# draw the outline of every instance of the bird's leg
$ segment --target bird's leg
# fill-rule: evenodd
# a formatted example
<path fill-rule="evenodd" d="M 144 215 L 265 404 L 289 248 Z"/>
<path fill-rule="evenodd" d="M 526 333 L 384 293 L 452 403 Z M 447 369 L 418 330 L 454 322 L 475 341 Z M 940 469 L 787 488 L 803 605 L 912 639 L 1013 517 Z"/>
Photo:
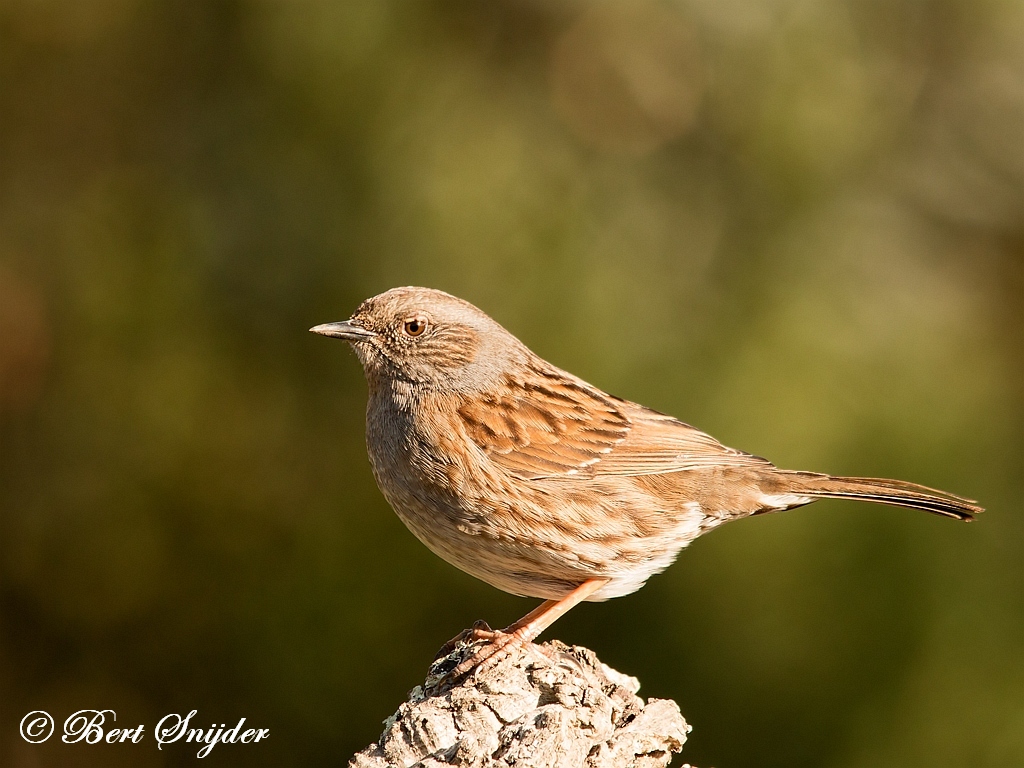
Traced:
<path fill-rule="evenodd" d="M 609 579 L 588 579 L 559 600 L 548 600 L 519 620 L 500 631 L 489 630 L 481 631 L 478 637 L 489 641 L 460 663 L 449 675 L 449 679 L 457 679 L 475 668 L 480 672 L 491 668 L 507 655 L 512 645 L 525 645 L 531 642 L 559 618 L 575 606 L 586 599 L 608 583 Z M 476 624 L 473 630 L 467 630 L 476 636 Z"/>

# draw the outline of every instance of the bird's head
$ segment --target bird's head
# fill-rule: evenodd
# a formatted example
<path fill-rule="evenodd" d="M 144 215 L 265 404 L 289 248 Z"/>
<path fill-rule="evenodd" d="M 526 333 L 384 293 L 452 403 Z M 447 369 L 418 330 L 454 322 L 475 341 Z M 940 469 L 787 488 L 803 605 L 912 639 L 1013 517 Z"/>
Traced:
<path fill-rule="evenodd" d="M 453 391 L 471 391 L 486 388 L 514 363 L 530 354 L 520 342 L 486 314 L 468 302 L 438 290 L 415 287 L 394 288 L 364 301 L 348 320 L 311 327 L 312 332 L 348 341 L 358 356 L 370 383 L 397 380 L 426 388 L 441 388 Z"/>

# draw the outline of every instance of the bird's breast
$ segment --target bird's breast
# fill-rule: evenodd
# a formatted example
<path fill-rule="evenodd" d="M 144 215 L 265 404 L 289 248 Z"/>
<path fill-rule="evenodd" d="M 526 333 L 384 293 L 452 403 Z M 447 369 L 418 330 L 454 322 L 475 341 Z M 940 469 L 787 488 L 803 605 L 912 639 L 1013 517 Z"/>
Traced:
<path fill-rule="evenodd" d="M 467 449 L 464 437 L 446 420 L 442 409 L 426 407 L 421 403 L 409 409 L 389 397 L 371 398 L 367 413 L 367 442 L 368 452 L 378 485 L 397 513 L 409 524 L 411 518 L 430 515 L 436 518 L 453 517 L 465 521 L 485 479 L 481 478 L 483 469 Z"/>

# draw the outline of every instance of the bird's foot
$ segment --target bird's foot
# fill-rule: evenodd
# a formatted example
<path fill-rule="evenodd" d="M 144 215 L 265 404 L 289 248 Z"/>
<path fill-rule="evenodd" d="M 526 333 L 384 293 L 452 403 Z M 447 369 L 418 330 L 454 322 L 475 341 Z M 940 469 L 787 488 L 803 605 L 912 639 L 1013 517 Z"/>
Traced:
<path fill-rule="evenodd" d="M 485 620 L 476 620 L 470 628 L 464 630 L 444 644 L 433 658 L 435 663 L 441 659 L 448 656 L 460 646 L 482 640 L 493 640 L 500 632 L 493 630 Z"/>
<path fill-rule="evenodd" d="M 609 579 L 601 577 L 587 579 L 560 599 L 549 599 L 518 621 L 500 631 L 492 630 L 484 621 L 475 622 L 472 628 L 461 633 L 443 646 L 432 666 L 432 674 L 440 675 L 438 683 L 452 683 L 473 670 L 475 677 L 492 669 L 511 653 L 514 648 L 527 646 L 558 618 L 578 603 L 586 599 L 608 583 Z M 448 664 L 455 664 L 455 651 L 482 641 L 469 655 L 460 659 L 454 668 L 448 669 Z"/>
<path fill-rule="evenodd" d="M 476 677 L 492 669 L 510 654 L 515 647 L 528 645 L 532 640 L 523 629 L 512 626 L 504 630 L 490 630 L 485 637 L 477 638 L 486 641 L 474 650 L 470 655 L 465 658 L 445 677 L 449 680 L 456 681 L 472 671 Z"/>
<path fill-rule="evenodd" d="M 509 655 L 515 647 L 528 645 L 532 639 L 527 629 L 514 624 L 502 630 L 494 630 L 486 622 L 478 621 L 469 629 L 465 630 L 449 641 L 441 648 L 432 664 L 430 677 L 434 681 L 427 687 L 443 689 L 453 685 L 470 673 L 476 677 L 489 671 Z"/>

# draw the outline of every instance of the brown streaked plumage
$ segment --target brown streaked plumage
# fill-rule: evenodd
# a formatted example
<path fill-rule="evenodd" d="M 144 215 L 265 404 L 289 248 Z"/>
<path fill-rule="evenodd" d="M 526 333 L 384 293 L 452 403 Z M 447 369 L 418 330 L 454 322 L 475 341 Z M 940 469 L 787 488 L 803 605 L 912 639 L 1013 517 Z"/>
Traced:
<path fill-rule="evenodd" d="M 462 300 L 431 288 L 396 288 L 365 301 L 347 321 L 318 326 L 311 331 L 348 340 L 362 363 L 369 387 L 366 442 L 377 483 L 400 518 L 426 546 L 453 565 L 505 591 L 548 601 L 502 633 L 478 627 L 472 635 L 491 640 L 460 672 L 512 641 L 529 641 L 580 600 L 602 600 L 632 593 L 673 561 L 679 550 L 699 536 L 729 520 L 801 506 L 820 498 L 850 498 L 915 508 L 966 521 L 982 511 L 972 500 L 898 480 L 841 477 L 778 469 L 765 459 L 724 446 L 708 435 L 676 419 L 606 393 L 543 360 L 482 311 Z"/>

